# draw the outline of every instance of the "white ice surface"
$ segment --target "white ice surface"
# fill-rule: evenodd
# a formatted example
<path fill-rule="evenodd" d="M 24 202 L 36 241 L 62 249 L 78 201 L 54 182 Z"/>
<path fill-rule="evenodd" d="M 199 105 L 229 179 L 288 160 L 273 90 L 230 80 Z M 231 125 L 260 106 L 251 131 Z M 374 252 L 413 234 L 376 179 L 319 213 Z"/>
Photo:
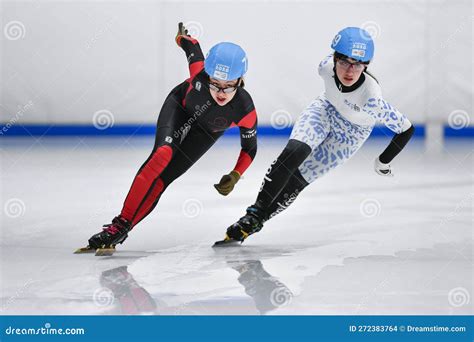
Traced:
<path fill-rule="evenodd" d="M 241 246 L 217 250 L 210 247 L 254 200 L 266 169 L 285 145 L 285 139 L 261 139 L 256 160 L 228 198 L 220 196 L 212 185 L 233 167 L 239 151 L 238 138 L 223 138 L 195 166 L 168 188 L 154 212 L 135 228 L 126 242 L 112 258 L 71 254 L 75 249 L 86 244 L 87 239 L 118 213 L 137 169 L 146 158 L 153 142 L 149 139 L 41 138 L 41 139 L 1 139 L 2 200 L 0 281 L 2 314 L 364 314 L 473 314 L 473 158 L 472 140 L 448 143 L 443 154 L 431 155 L 423 151 L 421 140 L 415 140 L 394 162 L 395 178 L 383 178 L 373 171 L 373 160 L 388 144 L 388 139 L 371 139 L 352 160 L 309 186 L 289 209 L 268 222 L 261 232 L 251 237 Z M 361 206 L 367 200 L 373 200 L 366 208 L 369 212 L 364 216 Z"/>

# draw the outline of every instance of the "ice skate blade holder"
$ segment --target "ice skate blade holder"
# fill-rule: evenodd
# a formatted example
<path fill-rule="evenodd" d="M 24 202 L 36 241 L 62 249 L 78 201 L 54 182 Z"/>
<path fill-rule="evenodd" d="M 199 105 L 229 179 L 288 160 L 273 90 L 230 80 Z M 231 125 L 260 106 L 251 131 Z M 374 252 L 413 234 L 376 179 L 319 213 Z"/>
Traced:
<path fill-rule="evenodd" d="M 100 248 L 95 251 L 95 256 L 110 256 L 114 254 L 116 250 L 115 247 L 109 247 L 105 248 Z"/>
<path fill-rule="evenodd" d="M 212 247 L 214 248 L 217 247 L 236 247 L 241 245 L 242 243 L 241 241 L 230 239 L 223 239 L 225 240 L 216 241 Z"/>
<path fill-rule="evenodd" d="M 82 254 L 91 253 L 95 253 L 96 251 L 95 249 L 90 247 L 91 246 L 86 246 L 88 247 L 83 247 L 78 249 L 73 253 L 76 254 Z"/>
<path fill-rule="evenodd" d="M 116 250 L 115 247 L 100 248 L 96 249 L 89 246 L 81 248 L 80 248 L 75 251 L 74 254 L 90 254 L 95 253 L 96 256 L 110 256 L 114 254 Z"/>

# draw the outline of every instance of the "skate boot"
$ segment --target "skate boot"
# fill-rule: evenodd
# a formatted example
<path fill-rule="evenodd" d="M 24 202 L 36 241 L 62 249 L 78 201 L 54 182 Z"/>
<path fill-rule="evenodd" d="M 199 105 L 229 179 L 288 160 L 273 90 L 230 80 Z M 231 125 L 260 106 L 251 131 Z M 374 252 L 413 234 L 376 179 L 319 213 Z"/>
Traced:
<path fill-rule="evenodd" d="M 224 240 L 218 241 L 214 244 L 214 247 L 221 246 L 231 245 L 235 245 L 242 242 L 249 236 L 261 230 L 265 221 L 264 214 L 262 210 L 256 206 L 250 206 L 247 210 L 247 214 L 240 218 L 238 221 L 228 228 Z"/>
<path fill-rule="evenodd" d="M 103 226 L 103 231 L 92 236 L 89 240 L 89 244 L 87 247 L 78 249 L 75 253 L 84 253 L 95 252 L 95 256 L 107 256 L 112 255 L 115 251 L 115 245 L 123 243 L 128 236 L 128 232 L 132 229 L 131 223 L 119 216 L 118 216 L 113 219 L 111 224 L 107 224 Z"/>

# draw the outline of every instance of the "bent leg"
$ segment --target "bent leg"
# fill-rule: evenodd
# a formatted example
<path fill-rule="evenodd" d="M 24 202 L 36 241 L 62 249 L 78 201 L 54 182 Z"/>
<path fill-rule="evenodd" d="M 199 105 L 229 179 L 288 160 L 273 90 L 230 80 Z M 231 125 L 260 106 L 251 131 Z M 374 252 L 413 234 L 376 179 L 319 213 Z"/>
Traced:
<path fill-rule="evenodd" d="M 158 119 L 155 143 L 154 147 L 150 155 L 137 172 L 130 189 L 127 195 L 120 215 L 130 222 L 135 223 L 137 214 L 139 213 L 142 207 L 150 202 L 150 198 L 154 198 L 163 190 L 164 186 L 163 182 L 159 180 L 159 176 L 167 167 L 173 158 L 181 143 L 181 139 L 174 138 L 175 135 L 185 123 L 187 118 L 187 114 L 179 104 L 175 95 L 172 93 L 166 100 L 162 108 Z"/>
<path fill-rule="evenodd" d="M 352 157 L 360 148 L 370 135 L 373 127 L 369 126 L 362 126 L 356 125 L 346 120 L 332 105 L 328 104 L 327 109 L 328 115 L 330 122 L 330 131 L 326 139 L 314 149 L 302 164 L 298 168 L 302 176 L 309 184 L 326 174 L 331 170 L 344 163 Z"/>
<path fill-rule="evenodd" d="M 290 178 L 285 186 L 278 195 L 273 201 L 270 205 L 267 210 L 269 220 L 286 209 L 295 201 L 297 197 L 309 184 L 302 176 L 298 169 L 296 170 Z"/>
<path fill-rule="evenodd" d="M 211 134 L 207 133 L 196 127 L 193 128 L 176 151 L 175 155 L 166 168 L 157 179 L 145 201 L 141 206 L 133 220 L 133 224 L 135 225 L 145 218 L 149 214 L 153 211 L 166 188 L 176 179 L 186 172 L 196 161 L 200 159 L 203 154 L 214 144 L 221 134 Z"/>
<path fill-rule="evenodd" d="M 313 149 L 323 142 L 326 138 L 330 131 L 330 125 L 326 110 L 326 102 L 318 98 L 314 101 L 302 112 L 293 129 L 288 144 L 278 158 L 272 163 L 265 176 L 256 201 L 255 206 L 262 209 L 267 217 L 271 214 L 270 206 L 278 197 L 289 181 L 298 170 L 299 167 L 310 154 Z M 302 177 L 296 177 L 295 180 L 299 180 Z"/>

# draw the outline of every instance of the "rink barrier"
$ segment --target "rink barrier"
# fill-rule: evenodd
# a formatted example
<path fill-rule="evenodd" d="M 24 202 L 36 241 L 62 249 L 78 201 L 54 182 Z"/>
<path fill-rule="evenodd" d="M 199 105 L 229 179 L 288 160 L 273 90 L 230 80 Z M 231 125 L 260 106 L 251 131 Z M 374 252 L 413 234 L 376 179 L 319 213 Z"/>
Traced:
<path fill-rule="evenodd" d="M 141 125 L 133 124 L 120 124 L 114 125 L 105 129 L 99 129 L 92 125 L 82 125 L 76 124 L 72 125 L 64 124 L 54 124 L 50 125 L 40 124 L 25 124 L 27 125 L 16 124 L 8 127 L 3 123 L 0 132 L 0 137 L 19 136 L 102 136 L 147 136 L 155 134 L 156 124 L 145 124 Z M 446 125 L 443 130 L 445 138 L 455 138 L 474 137 L 474 126 L 470 126 L 459 129 L 454 129 Z M 262 125 L 257 128 L 259 136 L 289 137 L 292 127 L 288 127 L 281 129 L 277 129 L 271 126 Z M 393 132 L 384 126 L 375 126 L 375 127 L 370 137 L 393 136 Z M 425 125 L 415 125 L 414 137 L 425 137 Z M 227 130 L 225 135 L 239 135 L 239 129 L 235 127 Z"/>
<path fill-rule="evenodd" d="M 472 341 L 473 316 L 304 316 L 163 316 L 159 315 L 131 316 L 108 316 L 0 316 L 0 341 L 29 340 L 42 340 L 49 341 L 62 340 L 107 341 L 207 341 L 231 342 L 268 341 L 274 342 L 285 341 L 381 341 L 428 341 L 432 342 L 441 341 L 447 342 Z M 57 334 L 60 328 L 63 334 Z"/>

